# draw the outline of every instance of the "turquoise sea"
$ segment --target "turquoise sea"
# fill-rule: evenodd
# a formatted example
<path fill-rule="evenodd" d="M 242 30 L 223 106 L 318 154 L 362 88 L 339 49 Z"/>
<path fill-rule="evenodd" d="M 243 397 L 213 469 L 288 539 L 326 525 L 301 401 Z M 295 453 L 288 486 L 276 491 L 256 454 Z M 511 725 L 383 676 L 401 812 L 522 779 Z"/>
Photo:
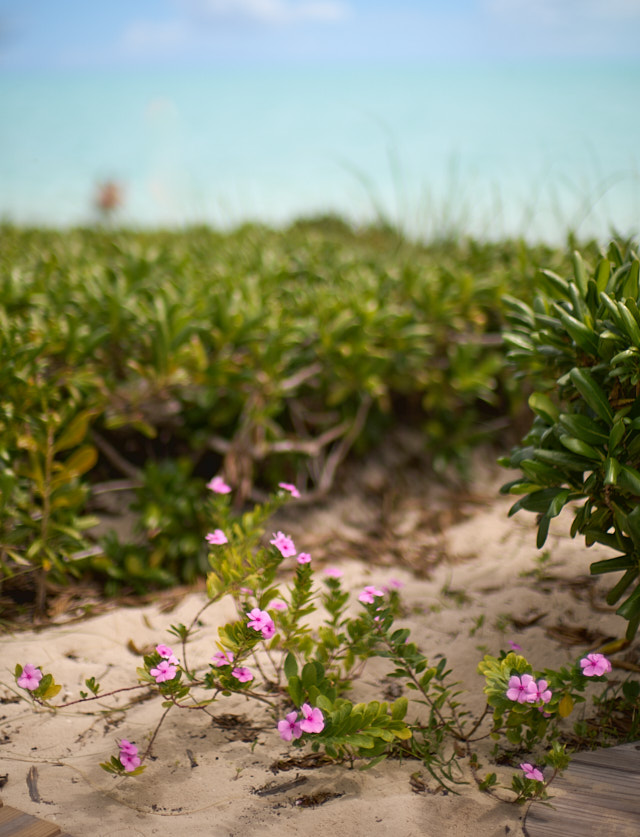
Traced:
<path fill-rule="evenodd" d="M 139 226 L 211 223 L 224 228 L 250 219 L 279 224 L 296 217 L 336 212 L 360 222 L 379 217 L 402 225 L 413 234 L 426 237 L 456 232 L 494 237 L 523 234 L 530 238 L 561 239 L 569 228 L 581 235 L 606 236 L 613 228 L 624 234 L 639 232 L 640 217 L 640 63 L 555 63 L 452 64 L 320 67 L 229 67 L 196 71 L 5 73 L 0 82 L 0 217 L 15 222 L 54 225 L 82 224 L 94 220 L 92 200 L 98 181 L 114 178 L 124 186 L 125 200 L 118 221 Z"/>

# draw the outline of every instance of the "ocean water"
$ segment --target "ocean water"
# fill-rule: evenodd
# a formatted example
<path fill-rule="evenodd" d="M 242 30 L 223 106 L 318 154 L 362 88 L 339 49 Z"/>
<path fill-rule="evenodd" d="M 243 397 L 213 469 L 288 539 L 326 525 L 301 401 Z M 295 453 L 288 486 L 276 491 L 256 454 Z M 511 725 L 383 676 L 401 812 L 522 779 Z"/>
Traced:
<path fill-rule="evenodd" d="M 640 63 L 553 63 L 312 67 L 231 67 L 174 73 L 163 71 L 4 74 L 0 82 L 0 217 L 19 223 L 68 225 L 95 221 L 94 198 L 97 182 L 112 178 L 123 185 L 125 199 L 117 220 L 139 226 L 176 226 L 204 222 L 225 228 L 248 220 L 282 224 L 299 217 L 336 212 L 359 222 L 378 218 L 399 224 L 412 234 L 427 237 L 459 232 L 496 238 L 511 234 L 557 241 L 570 229 L 582 236 L 638 233 L 640 219 Z"/>

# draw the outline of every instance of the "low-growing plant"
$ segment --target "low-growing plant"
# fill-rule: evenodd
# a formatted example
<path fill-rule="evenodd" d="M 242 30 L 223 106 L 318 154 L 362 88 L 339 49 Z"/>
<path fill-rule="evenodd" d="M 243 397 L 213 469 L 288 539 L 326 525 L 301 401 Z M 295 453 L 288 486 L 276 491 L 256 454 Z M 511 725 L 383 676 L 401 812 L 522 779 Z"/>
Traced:
<path fill-rule="evenodd" d="M 37 581 L 40 609 L 51 570 L 59 577 L 85 566 L 70 556 L 101 550 L 83 538 L 87 504 L 92 504 L 94 484 L 117 477 L 139 486 L 137 501 L 144 517 L 159 503 L 148 479 L 152 461 L 179 473 L 183 457 L 192 463 L 193 495 L 200 472 L 220 467 L 235 484 L 238 507 L 281 479 L 294 479 L 311 494 L 326 495 L 348 453 L 370 451 L 399 417 L 425 430 L 425 444 L 437 469 L 454 460 L 462 467 L 476 442 L 500 437 L 523 396 L 506 369 L 499 335 L 503 322 L 503 294 L 528 297 L 535 265 L 542 261 L 561 271 L 567 262 L 563 250 L 512 242 L 421 245 L 384 228 L 355 230 L 343 223 L 318 222 L 278 231 L 248 225 L 225 235 L 202 227 L 173 233 L 117 230 L 36 230 L 2 226 L 0 240 L 0 457 L 6 476 L 0 483 L 0 571 L 7 575 L 23 572 Z M 88 446 L 99 450 L 97 466 L 70 480 L 69 506 L 51 509 L 70 539 L 47 555 L 36 543 L 33 504 L 45 505 L 23 446 L 25 421 L 37 431 L 58 415 L 60 432 L 91 409 L 88 435 L 67 451 L 68 460 Z M 205 559 L 193 541 L 177 561 L 169 518 L 144 542 L 118 545 L 112 536 L 95 564 L 109 589 L 191 580 Z"/>
<path fill-rule="evenodd" d="M 579 253 L 575 252 L 573 277 L 567 280 L 546 269 L 540 274 L 537 295 L 532 305 L 516 299 L 507 299 L 511 328 L 505 335 L 510 357 L 523 378 L 534 380 L 536 387 L 528 402 L 535 415 L 530 433 L 502 464 L 520 470 L 522 475 L 504 486 L 502 491 L 525 495 L 512 506 L 511 515 L 522 509 L 538 514 L 537 547 L 544 545 L 551 521 L 567 506 L 573 509 L 572 536 L 583 534 L 587 547 L 600 542 L 618 554 L 591 564 L 592 574 L 623 573 L 606 598 L 609 604 L 620 603 L 616 612 L 628 621 L 627 638 L 634 637 L 640 623 L 640 296 L 638 256 L 632 245 L 613 244 L 590 272 Z"/>
<path fill-rule="evenodd" d="M 230 486 L 219 476 L 209 481 L 211 531 L 206 535 L 211 569 L 207 578 L 207 599 L 189 625 L 175 624 L 168 631 L 180 643 L 176 650 L 162 643 L 143 656 L 136 685 L 107 691 L 90 676 L 79 698 L 62 704 L 51 703 L 61 689 L 52 674 L 31 663 L 15 666 L 16 683 L 35 702 L 53 710 L 86 704 L 132 690 L 156 691 L 164 711 L 143 752 L 129 739 L 119 739 L 118 752 L 101 766 L 116 776 L 137 776 L 144 770 L 160 728 L 173 708 L 209 714 L 211 706 L 229 695 L 242 695 L 266 707 L 281 738 L 295 747 L 310 746 L 335 761 L 368 768 L 388 757 L 419 759 L 439 785 L 453 789 L 461 781 L 460 758 L 466 757 L 480 790 L 495 794 L 500 787 L 495 772 L 480 776 L 480 766 L 473 743 L 490 735 L 513 749 L 507 756 L 511 764 L 527 752 L 552 769 L 547 779 L 536 764 L 524 760 L 511 782 L 510 801 L 546 797 L 549 782 L 568 765 L 569 757 L 560 739 L 562 722 L 571 714 L 590 680 L 602 680 L 612 664 L 600 653 L 588 654 L 571 668 L 536 673 L 525 658 L 512 652 L 485 657 L 478 670 L 485 677 L 486 710 L 473 721 L 461 701 L 461 689 L 452 679 L 445 657 L 431 663 L 411 640 L 409 629 L 395 626 L 400 613 L 398 589 L 368 585 L 358 594 L 358 611 L 354 611 L 338 568 L 326 568 L 320 591 L 316 587 L 311 555 L 298 551 L 291 538 L 278 530 L 265 546 L 264 527 L 271 514 L 290 496 L 299 496 L 295 486 L 283 482 L 277 495 L 237 517 L 230 512 Z M 230 595 L 236 606 L 237 617 L 218 628 L 208 665 L 195 665 L 190 659 L 190 642 L 206 608 Z M 354 702 L 357 680 L 367 660 L 374 657 L 388 661 L 388 677 L 396 680 L 401 694 L 393 703 L 377 700 Z M 289 583 L 278 582 L 278 573 L 289 563 Z M 308 618 L 319 611 L 323 618 L 313 629 Z M 623 686 L 624 694 L 636 695 L 636 683 Z"/>

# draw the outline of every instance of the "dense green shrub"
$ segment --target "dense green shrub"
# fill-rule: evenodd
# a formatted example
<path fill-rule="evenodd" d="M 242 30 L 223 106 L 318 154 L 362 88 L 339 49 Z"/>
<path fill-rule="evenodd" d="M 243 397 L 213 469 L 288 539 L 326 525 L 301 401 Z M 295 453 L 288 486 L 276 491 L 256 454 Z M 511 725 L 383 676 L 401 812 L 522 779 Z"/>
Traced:
<path fill-rule="evenodd" d="M 573 510 L 572 536 L 583 534 L 588 547 L 596 541 L 614 549 L 617 556 L 591 564 L 591 573 L 624 573 L 607 596 L 610 605 L 623 600 L 616 612 L 629 621 L 628 638 L 634 637 L 640 623 L 640 399 L 640 359 L 639 260 L 633 245 L 613 242 L 606 255 L 589 270 L 580 255 L 575 252 L 573 278 L 566 280 L 547 269 L 540 274 L 537 295 L 532 306 L 516 299 L 507 299 L 511 329 L 505 335 L 511 361 L 516 364 L 522 377 L 535 381 L 536 387 L 528 402 L 535 415 L 531 432 L 503 463 L 521 470 L 522 476 L 505 486 L 503 490 L 525 495 L 511 508 L 511 513 L 524 509 L 538 514 L 538 547 L 544 545 L 551 519 L 569 504 Z"/>
<path fill-rule="evenodd" d="M 355 230 L 325 221 L 298 223 L 284 233 L 250 225 L 225 235 L 202 227 L 176 232 L 75 230 L 63 232 L 2 227 L 0 239 L 0 459 L 3 465 L 0 505 L 0 564 L 6 576 L 22 567 L 81 571 L 91 546 L 83 536 L 83 514 L 95 483 L 125 477 L 137 491 L 140 510 L 154 506 L 153 491 L 145 497 L 145 463 L 189 459 L 195 478 L 208 477 L 219 470 L 237 486 L 240 503 L 258 487 L 285 478 L 312 492 L 326 493 L 348 451 L 371 449 L 399 416 L 421 425 L 436 465 L 456 457 L 460 461 L 479 438 L 495 438 L 522 396 L 504 366 L 500 337 L 504 293 L 528 299 L 536 265 L 543 263 L 564 271 L 567 261 L 561 252 L 520 243 L 441 243 L 425 248 L 383 228 Z M 115 582 L 126 580 L 125 552 L 145 578 L 191 578 L 203 559 L 192 550 L 179 561 L 167 539 L 156 533 L 151 543 L 123 546 L 120 562 L 111 558 L 120 548 L 112 541 L 95 565 Z M 176 532 L 183 518 L 164 504 L 164 532 Z M 59 440 L 74 427 L 74 445 L 62 447 Z M 149 550 L 142 564 L 132 557 Z"/>

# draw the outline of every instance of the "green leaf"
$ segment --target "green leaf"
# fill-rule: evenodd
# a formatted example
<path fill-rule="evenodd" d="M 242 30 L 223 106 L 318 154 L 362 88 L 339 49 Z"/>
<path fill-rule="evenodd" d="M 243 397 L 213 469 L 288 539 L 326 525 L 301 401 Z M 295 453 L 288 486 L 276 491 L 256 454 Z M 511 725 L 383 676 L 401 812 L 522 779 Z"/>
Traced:
<path fill-rule="evenodd" d="M 373 737 L 358 733 L 354 733 L 347 736 L 347 742 L 353 746 L 366 749 L 372 749 L 375 745 L 375 741 Z"/>
<path fill-rule="evenodd" d="M 589 460 L 559 451 L 542 449 L 537 449 L 534 453 L 535 459 L 550 465 L 569 470 L 581 472 L 589 470 L 593 467 Z"/>
<path fill-rule="evenodd" d="M 640 585 L 638 585 L 633 592 L 617 610 L 616 613 L 629 621 L 636 620 L 640 612 Z"/>
<path fill-rule="evenodd" d="M 640 497 L 640 472 L 633 467 L 620 464 L 619 471 L 617 480 L 617 484 L 621 487 L 629 491 L 636 496 Z"/>
<path fill-rule="evenodd" d="M 303 702 L 303 688 L 299 677 L 294 676 L 289 678 L 287 688 L 292 701 L 294 705 L 299 707 Z"/>
<path fill-rule="evenodd" d="M 606 289 L 610 274 L 611 268 L 610 262 L 606 259 L 602 258 L 597 265 L 595 273 L 595 281 L 598 292 L 606 291 Z"/>
<path fill-rule="evenodd" d="M 546 269 L 544 269 L 539 272 L 547 284 L 551 289 L 553 293 L 565 298 L 569 298 L 569 283 L 554 272 Z"/>
<path fill-rule="evenodd" d="M 538 514 L 546 515 L 556 497 L 566 498 L 570 494 L 568 490 L 555 487 L 537 490 L 521 498 L 509 511 L 509 516 L 511 516 L 521 509 Z"/>
<path fill-rule="evenodd" d="M 612 558 L 596 562 L 590 564 L 590 572 L 594 575 L 604 574 L 614 572 L 626 571 L 630 569 L 637 569 L 637 562 L 631 555 L 622 555 Z"/>
<path fill-rule="evenodd" d="M 567 331 L 576 344 L 585 352 L 595 357 L 598 355 L 598 338 L 593 330 L 575 318 L 563 311 L 559 309 L 559 315 Z"/>
<path fill-rule="evenodd" d="M 634 567 L 627 570 L 620 580 L 616 584 L 608 593 L 606 597 L 607 604 L 614 605 L 622 596 L 631 584 L 638 576 L 638 567 Z"/>
<path fill-rule="evenodd" d="M 290 651 L 285 658 L 284 665 L 284 673 L 288 680 L 295 676 L 297 676 L 298 672 L 298 667 L 295 655 Z"/>
<path fill-rule="evenodd" d="M 639 294 L 639 275 L 640 263 L 636 258 L 632 263 L 627 277 L 623 285 L 622 296 L 626 298 L 629 297 L 637 301 Z"/>
<path fill-rule="evenodd" d="M 618 301 L 617 306 L 626 332 L 629 338 L 635 346 L 640 347 L 640 327 L 631 313 L 623 302 Z"/>
<path fill-rule="evenodd" d="M 66 481 L 79 476 L 91 470 L 97 462 L 98 456 L 96 448 L 87 444 L 76 451 L 65 461 L 63 473 Z"/>
<path fill-rule="evenodd" d="M 84 439 L 87 433 L 90 421 L 96 414 L 96 410 L 84 410 L 76 415 L 71 421 L 67 427 L 56 441 L 54 445 L 54 450 L 56 453 L 80 445 Z"/>
<path fill-rule="evenodd" d="M 620 420 L 615 421 L 610 432 L 608 442 L 608 450 L 610 454 L 616 450 L 623 439 L 625 435 L 626 430 L 624 422 L 620 419 Z"/>
<path fill-rule="evenodd" d="M 616 458 L 610 456 L 605 459 L 604 485 L 614 485 L 616 484 L 620 468 L 620 464 Z"/>
<path fill-rule="evenodd" d="M 318 682 L 318 675 L 314 663 L 306 663 L 302 668 L 302 676 L 301 674 L 302 684 L 306 690 L 311 686 L 317 686 Z"/>
<path fill-rule="evenodd" d="M 579 290 L 582 296 L 585 297 L 587 292 L 587 277 L 584 263 L 581 254 L 577 251 L 573 251 L 572 258 L 575 279 Z"/>
<path fill-rule="evenodd" d="M 587 369 L 575 367 L 571 370 L 570 375 L 571 380 L 591 409 L 595 412 L 595 414 L 609 425 L 613 422 L 613 411 L 603 391 Z"/>
<path fill-rule="evenodd" d="M 325 695 L 319 694 L 316 701 L 316 706 L 320 709 L 325 713 L 330 713 L 334 710 L 334 705 L 332 701 Z"/>
<path fill-rule="evenodd" d="M 544 515 L 541 519 L 538 525 L 536 544 L 537 548 L 541 549 L 546 541 L 548 534 L 550 523 L 550 518 Z"/>
<path fill-rule="evenodd" d="M 391 707 L 391 716 L 393 720 L 403 720 L 406 715 L 408 708 L 408 699 L 404 695 L 395 700 Z"/>
<path fill-rule="evenodd" d="M 562 433 L 559 438 L 562 445 L 572 452 L 587 459 L 599 461 L 603 458 L 603 455 L 597 450 L 590 445 L 583 441 L 574 437 Z"/>
<path fill-rule="evenodd" d="M 581 414 L 570 414 L 564 413 L 559 416 L 558 423 L 563 430 L 570 435 L 580 439 L 590 445 L 602 445 L 608 442 L 608 436 L 598 423 L 588 416 Z"/>
<path fill-rule="evenodd" d="M 542 418 L 547 424 L 552 425 L 558 421 L 559 415 L 559 410 L 552 400 L 545 394 L 538 392 L 534 392 L 529 396 L 528 403 L 531 410 Z"/>

